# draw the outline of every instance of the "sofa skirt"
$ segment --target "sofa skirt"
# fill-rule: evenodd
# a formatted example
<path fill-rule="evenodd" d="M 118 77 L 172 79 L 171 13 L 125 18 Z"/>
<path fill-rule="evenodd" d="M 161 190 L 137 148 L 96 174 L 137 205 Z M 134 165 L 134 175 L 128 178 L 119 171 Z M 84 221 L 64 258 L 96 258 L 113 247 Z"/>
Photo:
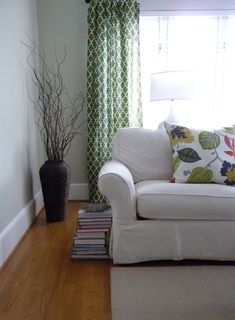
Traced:
<path fill-rule="evenodd" d="M 114 263 L 120 263 L 124 264 L 158 260 L 174 260 L 193 259 L 208 260 L 231 261 L 235 261 L 235 221 L 180 220 L 176 221 L 170 220 L 136 220 L 128 224 L 127 221 L 115 221 L 112 232 L 112 245 L 111 249 Z"/>

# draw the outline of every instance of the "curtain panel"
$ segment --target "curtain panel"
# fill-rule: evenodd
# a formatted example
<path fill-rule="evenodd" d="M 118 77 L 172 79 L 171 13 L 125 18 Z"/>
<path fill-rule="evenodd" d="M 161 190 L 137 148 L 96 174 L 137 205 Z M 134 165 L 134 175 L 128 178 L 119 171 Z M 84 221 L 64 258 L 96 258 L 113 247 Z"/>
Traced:
<path fill-rule="evenodd" d="M 142 117 L 140 75 L 139 38 L 139 6 L 136 1 L 131 0 L 123 1 L 115 1 L 102 0 L 91 2 L 88 11 L 88 51 L 87 74 L 88 140 L 87 160 L 88 168 L 89 192 L 90 202 L 106 202 L 102 195 L 98 192 L 97 183 L 99 171 L 102 165 L 107 161 L 111 159 L 111 151 L 113 138 L 118 128 L 125 127 L 138 127 L 142 126 Z"/>

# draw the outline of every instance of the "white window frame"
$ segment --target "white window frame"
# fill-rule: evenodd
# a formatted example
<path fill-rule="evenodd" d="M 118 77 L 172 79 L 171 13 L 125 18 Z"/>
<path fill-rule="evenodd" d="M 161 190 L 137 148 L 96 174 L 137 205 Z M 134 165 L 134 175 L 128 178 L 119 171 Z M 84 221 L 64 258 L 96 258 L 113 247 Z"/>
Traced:
<path fill-rule="evenodd" d="M 159 123 L 158 119 L 164 120 L 164 119 L 167 115 L 169 112 L 169 108 L 164 107 L 168 105 L 166 103 L 165 106 L 162 108 L 156 108 L 159 110 L 153 110 L 156 107 L 152 106 L 154 105 L 148 104 L 149 110 L 151 114 L 152 114 L 152 119 L 154 118 L 154 114 L 157 115 L 156 120 L 156 125 Z M 143 100 L 145 105 L 144 116 L 144 124 L 145 124 L 149 121 L 145 121 L 146 107 L 146 100 L 147 102 L 146 96 L 146 92 L 143 92 Z M 213 111 L 215 115 L 215 112 L 223 112 L 219 105 L 219 101 L 218 100 L 217 106 L 212 109 L 214 110 L 210 110 L 210 112 Z M 222 25 L 220 21 L 220 32 L 224 27 L 224 25 L 223 24 L 227 22 L 225 21 L 224 23 L 222 20 Z M 158 14 L 153 16 L 153 19 L 156 19 L 158 15 Z M 231 120 L 232 122 L 233 123 L 228 123 L 229 125 L 234 124 L 235 121 Z M 148 81 L 145 76 L 144 82 Z M 152 128 L 156 126 L 151 125 L 149 126 Z M 220 55 L 224 53 L 220 51 L 219 53 Z M 221 121 L 222 119 L 219 113 L 219 117 Z M 149 17 L 150 20 L 152 18 L 150 17 Z M 149 88 L 146 90 L 149 91 Z M 215 15 L 213 14 L 213 16 L 217 16 Z M 218 114 L 216 117 L 218 118 Z M 152 109 L 151 112 L 150 109 L 151 109 Z M 169 11 L 168 14 L 169 16 Z M 148 17 L 146 17 L 147 18 L 148 20 Z M 217 100 L 217 95 L 216 98 Z"/>

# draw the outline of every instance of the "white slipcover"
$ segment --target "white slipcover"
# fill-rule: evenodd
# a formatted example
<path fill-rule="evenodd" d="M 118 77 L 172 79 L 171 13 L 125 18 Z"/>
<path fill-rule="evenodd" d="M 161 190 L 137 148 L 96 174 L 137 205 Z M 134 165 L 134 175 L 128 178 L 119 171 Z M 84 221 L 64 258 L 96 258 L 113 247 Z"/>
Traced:
<path fill-rule="evenodd" d="M 226 186 L 219 184 L 198 184 L 170 183 L 169 181 L 159 180 L 150 180 L 140 182 L 135 185 L 137 206 L 136 210 L 139 216 L 143 218 L 156 220 L 159 219 L 171 219 L 175 220 L 182 219 L 190 220 L 195 219 L 220 220 L 235 220 L 235 202 L 234 187 L 230 186 Z"/>
<path fill-rule="evenodd" d="M 105 164 L 100 171 L 98 183 L 100 191 L 108 198 L 112 207 L 113 217 L 112 239 L 111 246 L 114 263 L 132 263 L 149 260 L 182 259 L 202 259 L 225 260 L 235 260 L 235 221 L 233 212 L 235 195 L 235 189 L 224 185 L 206 184 L 200 185 L 178 184 L 172 184 L 167 181 L 170 177 L 172 172 L 171 163 L 172 154 L 169 143 L 162 133 L 154 130 L 138 129 L 120 129 L 114 141 L 113 152 L 113 159 Z"/>
<path fill-rule="evenodd" d="M 117 133 L 114 139 L 113 148 L 113 159 L 121 162 L 125 164 L 131 173 L 135 183 L 141 181 L 153 179 L 170 179 L 172 172 L 172 163 L 171 158 L 172 154 L 172 150 L 166 135 L 163 131 L 134 128 L 121 128 Z"/>

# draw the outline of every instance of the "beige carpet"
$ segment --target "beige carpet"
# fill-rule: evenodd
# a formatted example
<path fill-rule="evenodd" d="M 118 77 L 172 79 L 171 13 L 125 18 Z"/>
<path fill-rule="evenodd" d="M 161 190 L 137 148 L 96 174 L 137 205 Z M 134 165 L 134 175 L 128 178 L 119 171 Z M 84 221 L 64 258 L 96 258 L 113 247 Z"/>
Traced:
<path fill-rule="evenodd" d="M 136 267 L 114 267 L 111 271 L 111 292 L 112 314 L 112 320 L 235 320 L 235 265 L 174 265 L 172 266 Z"/>

